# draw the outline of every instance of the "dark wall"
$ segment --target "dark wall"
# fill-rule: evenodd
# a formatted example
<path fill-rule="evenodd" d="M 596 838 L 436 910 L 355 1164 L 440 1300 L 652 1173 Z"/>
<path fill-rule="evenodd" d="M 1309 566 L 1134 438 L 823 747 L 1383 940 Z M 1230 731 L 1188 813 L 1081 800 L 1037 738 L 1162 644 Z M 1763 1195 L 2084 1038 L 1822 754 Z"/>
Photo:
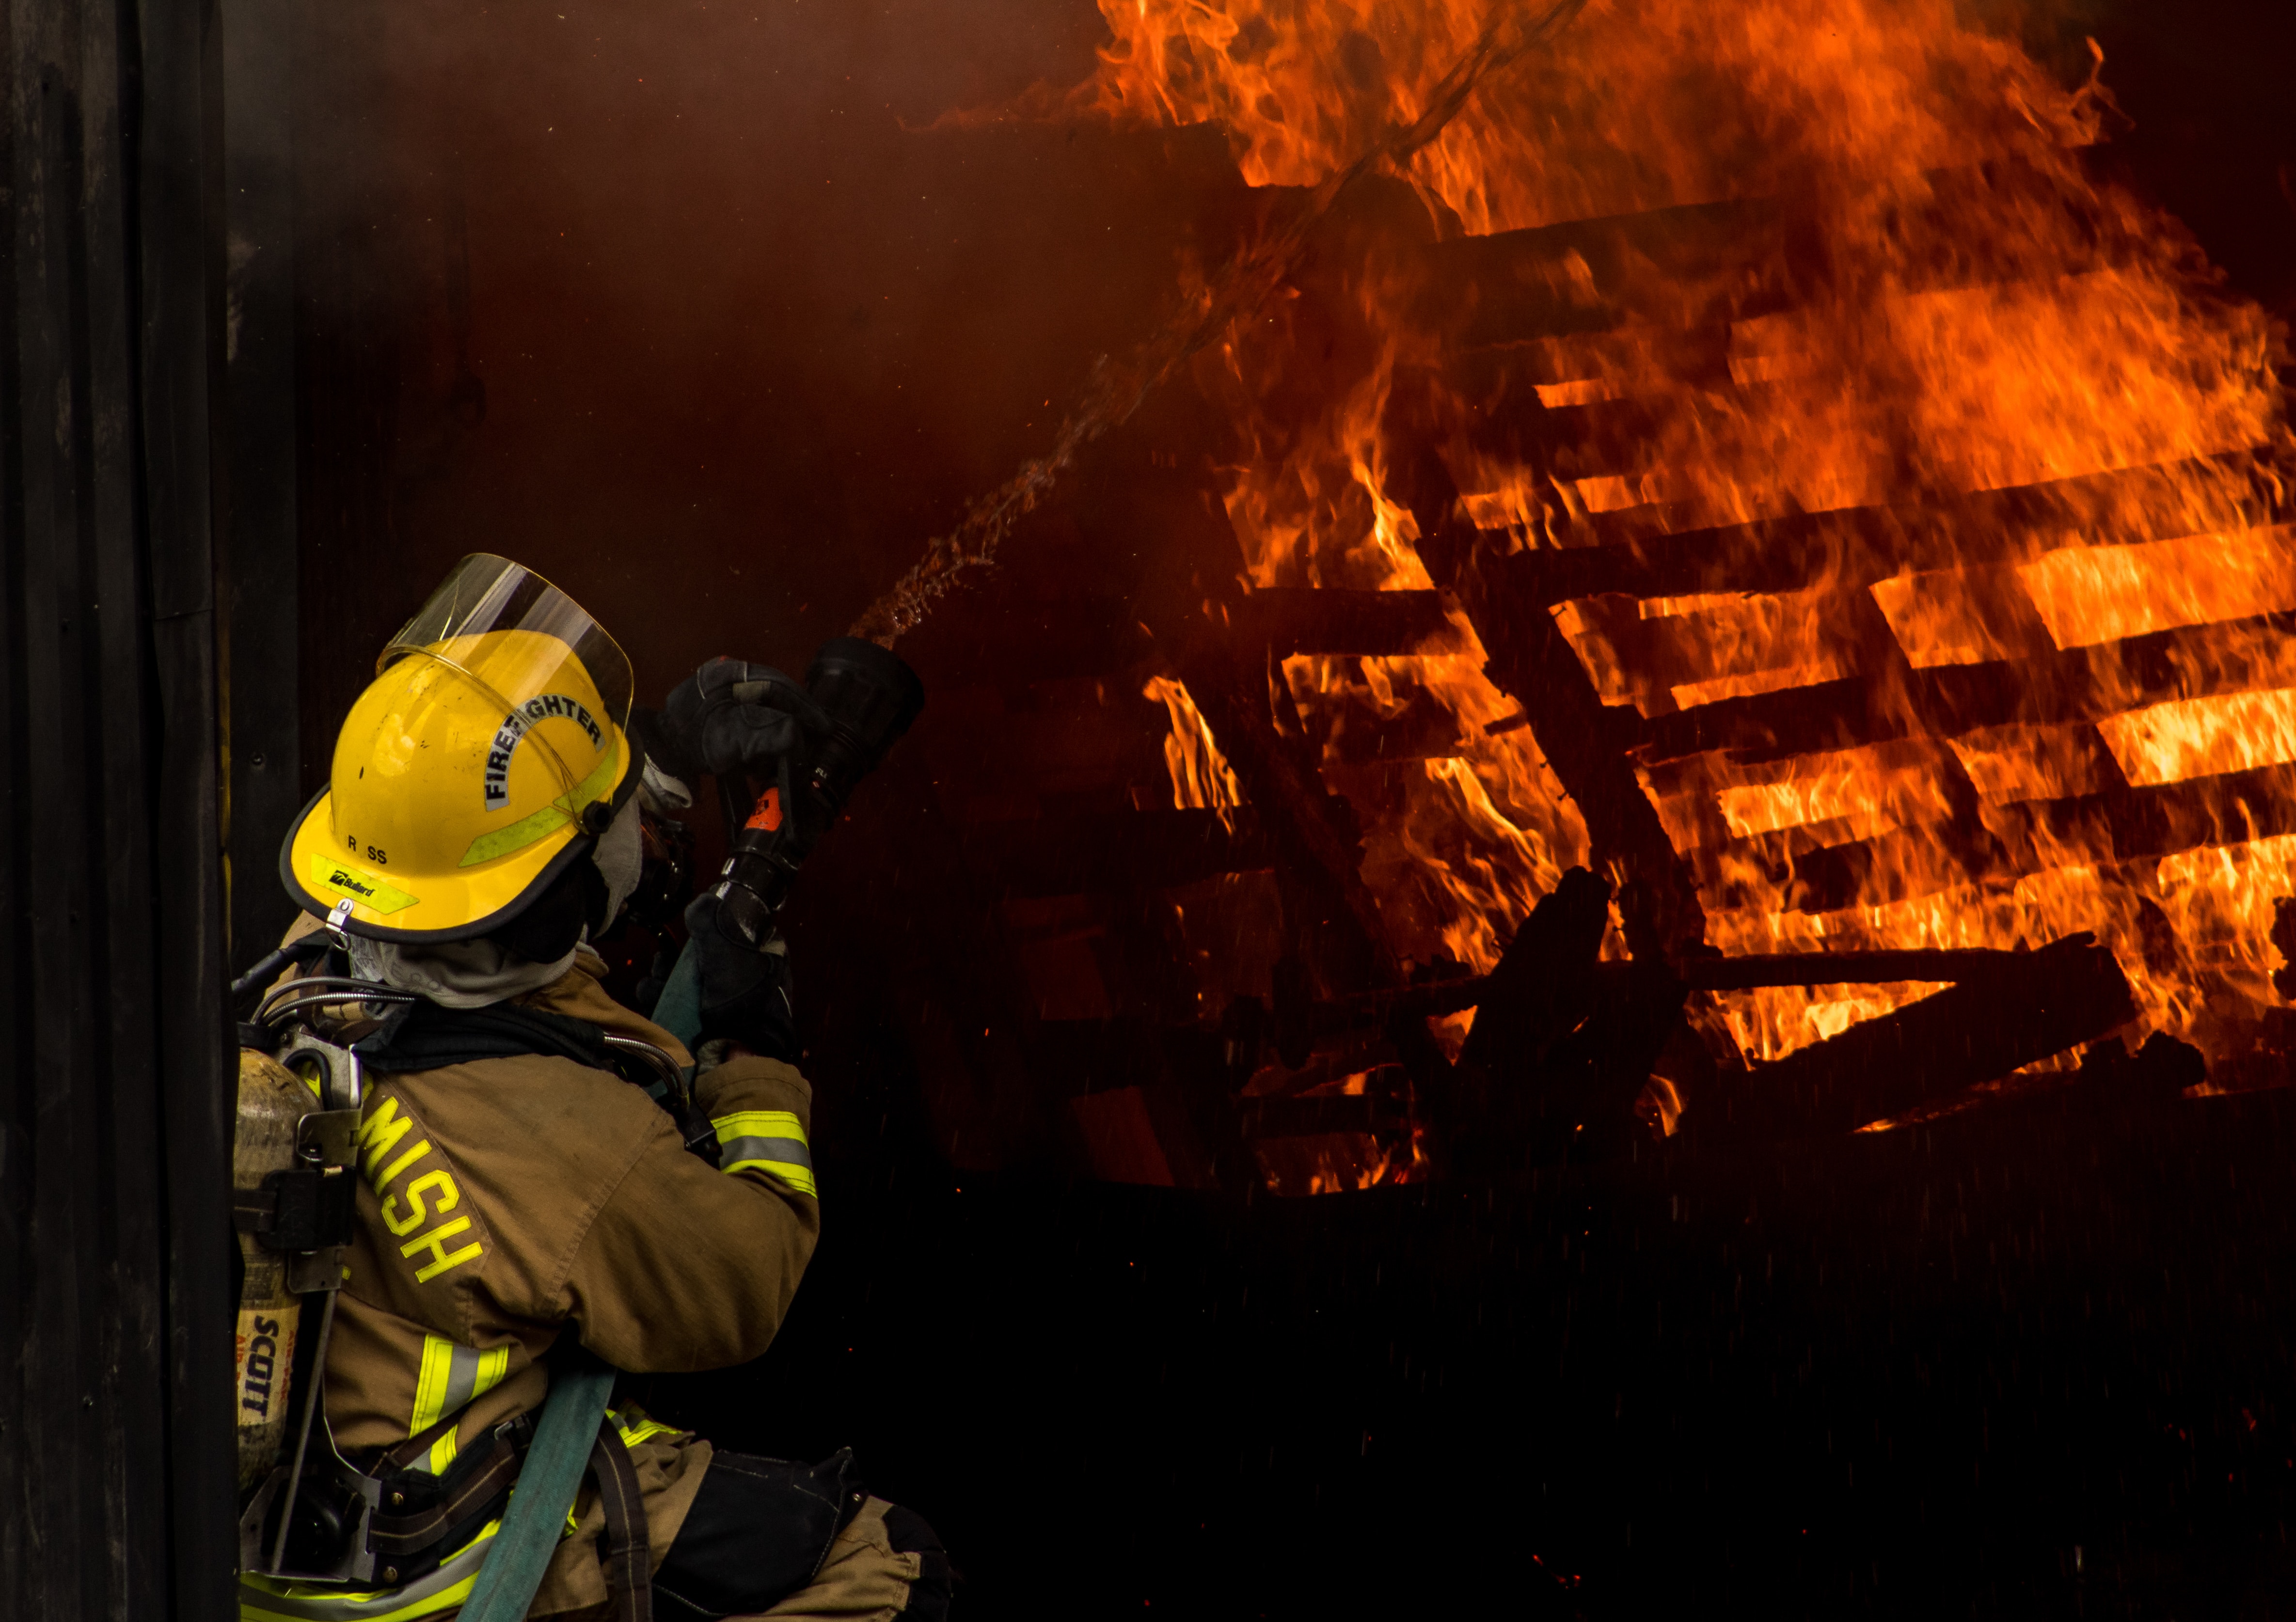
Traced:
<path fill-rule="evenodd" d="M 215 580 L 210 539 L 209 400 L 222 319 L 213 189 L 210 12 L 197 4 L 85 4 L 59 0 L 4 13 L 6 270 L 0 281 L 0 1612 L 19 1617 L 222 1618 L 233 1602 L 228 1195 L 229 1029 L 224 1009 Z"/>

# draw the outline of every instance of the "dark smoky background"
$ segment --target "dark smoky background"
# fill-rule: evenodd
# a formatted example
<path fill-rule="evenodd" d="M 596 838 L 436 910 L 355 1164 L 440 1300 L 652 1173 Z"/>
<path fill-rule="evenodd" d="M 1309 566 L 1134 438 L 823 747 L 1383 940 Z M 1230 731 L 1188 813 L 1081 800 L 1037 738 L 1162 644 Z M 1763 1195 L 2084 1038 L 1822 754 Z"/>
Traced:
<path fill-rule="evenodd" d="M 308 577 L 328 585 L 306 653 L 312 697 L 303 774 L 311 791 L 324 779 L 331 722 L 366 674 L 368 651 L 460 553 L 494 549 L 541 570 L 598 614 L 624 642 L 652 700 L 708 655 L 730 651 L 799 668 L 822 637 L 840 633 L 980 492 L 1043 448 L 1099 353 L 1136 343 L 1173 294 L 1181 254 L 1215 250 L 1240 186 L 1210 133 L 1137 135 L 1039 124 L 937 129 L 941 116 L 1086 78 L 1103 31 L 1091 4 L 1026 0 L 843 6 L 816 0 L 637 7 L 550 4 L 350 5 L 299 12 L 296 143 L 301 504 Z"/>
<path fill-rule="evenodd" d="M 1470 1607 L 1493 1614 L 2263 1615 L 2242 1593 L 2296 1592 L 2287 1561 L 2256 1563 L 2296 1489 L 2257 1488 L 2296 1420 L 2251 1394 L 2284 1389 L 2285 1341 L 2234 1285 L 2200 1302 L 2169 1290 L 2193 1258 L 2286 1226 L 2267 1131 L 2236 1170 L 2239 1210 L 2180 1196 L 2189 1173 L 2132 1130 L 2101 1167 L 2057 1153 L 2046 1122 L 1988 1161 L 1963 1231 L 2014 1232 L 2032 1188 L 2108 1239 L 2039 1282 L 1972 1245 L 1951 1280 L 1910 1239 L 1930 1189 L 1854 1152 L 1761 1186 L 1759 1225 L 1702 1216 L 1704 1195 L 1593 1187 L 1576 1202 L 1423 1192 L 1226 1205 L 1210 1196 L 1065 1180 L 1026 1152 L 1043 1123 L 995 1123 L 1018 1154 L 955 1154 L 927 1117 L 900 984 L 944 986 L 949 1041 L 976 1041 L 983 1118 L 1019 1105 L 968 974 L 994 896 L 948 905 L 957 862 L 919 843 L 937 771 L 996 778 L 1009 744 L 975 726 L 970 754 L 922 735 L 989 687 L 1013 706 L 1079 636 L 1131 636 L 1128 593 L 1177 594 L 1170 557 L 1078 557 L 1055 512 L 904 643 L 934 707 L 816 857 L 790 917 L 824 1192 L 823 1246 L 774 1351 L 748 1369 L 640 1382 L 643 1400 L 726 1446 L 808 1459 L 852 1443 L 875 1490 L 914 1505 L 949 1538 L 972 1616 L 1334 1616 Z M 335 729 L 382 642 L 463 552 L 502 552 L 553 578 L 623 640 L 648 700 L 720 651 L 801 668 L 980 494 L 1046 447 L 1098 356 L 1137 342 L 1169 305 L 1186 260 L 1222 254 L 1250 209 L 1219 134 L 943 117 L 1083 81 L 1106 33 L 1090 0 L 610 5 L 340 0 L 291 12 L 295 471 L 303 793 L 324 782 Z M 2074 84 L 2095 36 L 2128 122 L 2113 141 L 2124 174 L 2185 221 L 2235 290 L 2296 312 L 2296 7 L 2070 0 L 2051 10 L 1990 8 Z M 2079 1589 L 2082 1541 L 2114 1515 L 2120 1569 L 2152 1572 L 2136 1602 Z M 2123 1343 L 2086 1327 L 2117 1290 L 2158 1332 Z M 1083 470 L 1071 495 L 1134 487 Z"/>

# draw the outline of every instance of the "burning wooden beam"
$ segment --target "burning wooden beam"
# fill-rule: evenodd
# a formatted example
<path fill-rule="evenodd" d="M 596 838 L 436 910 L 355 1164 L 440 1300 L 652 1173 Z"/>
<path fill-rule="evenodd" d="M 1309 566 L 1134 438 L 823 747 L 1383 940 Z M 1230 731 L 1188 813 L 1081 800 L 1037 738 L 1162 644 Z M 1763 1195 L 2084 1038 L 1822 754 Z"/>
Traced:
<path fill-rule="evenodd" d="M 2276 765 L 2140 787 L 2117 788 L 2095 794 L 1994 808 L 1990 814 L 2007 839 L 2023 834 L 2020 822 L 2059 848 L 2087 848 L 2103 860 L 2124 861 L 2161 856 L 2213 845 L 2237 845 L 2296 831 L 2296 765 Z"/>
<path fill-rule="evenodd" d="M 2228 640 L 2296 634 L 2296 615 L 2284 613 L 2166 630 L 2112 643 L 2046 652 L 2018 659 L 1931 667 L 1883 676 L 1863 673 L 1775 692 L 1725 700 L 1643 720 L 1636 754 L 1645 765 L 1665 762 L 1717 750 L 1793 755 L 1923 735 L 1945 738 L 1999 725 L 2074 725 L 2156 702 L 2251 690 L 2259 681 L 2256 669 L 2223 657 Z"/>
<path fill-rule="evenodd" d="M 1747 905 L 1733 890 L 1747 874 L 1765 874 L 1784 891 L 1781 910 L 1817 913 L 1890 902 L 2079 861 L 2107 866 L 2296 833 L 2296 764 L 2274 766 L 2137 788 L 2117 785 L 2100 792 L 1988 806 L 1976 828 L 1957 820 L 1913 825 L 1816 848 L 1793 850 L 1786 836 L 1773 834 L 1690 846 L 1684 856 L 1720 906 Z"/>
<path fill-rule="evenodd" d="M 1943 498 L 1652 532 L 1646 515 L 1598 513 L 1583 521 L 1593 545 L 1562 549 L 1541 561 L 1535 584 L 1547 604 L 1611 593 L 1649 598 L 1726 591 L 1775 592 L 1800 589 L 1822 578 L 1851 586 L 1870 585 L 1900 572 L 2018 561 L 2036 553 L 2054 537 L 2078 530 L 2089 545 L 2143 542 L 2169 533 L 2240 529 L 2287 521 L 2296 508 L 2286 471 L 2269 452 L 2239 451 Z"/>
<path fill-rule="evenodd" d="M 1484 345 L 1611 330 L 1628 324 L 1682 318 L 1687 288 L 1720 291 L 1698 307 L 1703 317 L 1740 320 L 1795 307 L 1826 254 L 1822 222 L 1808 205 L 1780 199 L 1751 199 L 1684 206 L 1532 227 L 1438 243 L 1423 254 L 1427 286 L 1417 312 L 1423 324 L 1456 331 L 1462 344 Z M 1954 255 L 1922 256 L 1921 248 L 1968 236 L 1956 223 L 1988 193 L 2015 193 L 2028 207 L 2054 208 L 2070 216 L 2062 273 L 2097 268 L 2126 250 L 2093 200 L 2074 194 L 2040 169 L 2014 161 L 1929 171 L 1922 201 L 1903 206 L 1887 228 L 1890 239 L 1907 247 L 1891 267 L 1897 287 L 1930 292 L 1998 274 L 1985 264 L 1981 241 Z M 2079 160 L 2094 173 L 2103 174 L 2103 160 L 2090 151 Z M 1992 215 L 2004 205 L 1996 200 L 1980 213 Z"/>
<path fill-rule="evenodd" d="M 2103 1036 L 2136 1014 L 2130 987 L 2112 954 L 2085 933 L 2027 954 L 2008 954 L 1982 974 L 1719 1085 L 1710 1096 L 1693 1100 L 1681 1127 L 1693 1141 L 1724 1142 L 1787 1138 L 1841 1132 L 1909 1110 Z"/>
<path fill-rule="evenodd" d="M 1432 394 L 1399 378 L 1382 432 L 1393 457 L 1389 483 L 1411 509 L 1421 535 L 1419 555 L 1438 586 L 1455 594 L 1488 655 L 1486 675 L 1519 705 L 1541 752 L 1586 819 L 1594 867 L 1616 871 L 1624 881 L 1619 903 L 1628 948 L 1637 958 L 1660 962 L 1704 938 L 1704 916 L 1695 888 L 1627 758 L 1635 717 L 1606 708 L 1553 615 L 1538 578 L 1538 560 L 1562 555 L 1542 550 L 1508 558 L 1461 519 L 1458 487 L 1434 446 L 1432 432 L 1447 410 Z"/>
<path fill-rule="evenodd" d="M 1551 613 L 1518 589 L 1534 569 L 1492 567 L 1554 555 L 1538 552 L 1500 561 L 1477 545 L 1454 564 L 1453 584 L 1489 658 L 1487 670 L 1493 683 L 1520 703 L 1541 751 L 1585 816 L 1595 865 L 1619 870 L 1625 881 L 1620 904 L 1629 947 L 1637 958 L 1664 959 L 1704 938 L 1704 913 L 1693 884 L 1625 752 L 1633 741 L 1634 712 L 1620 715 L 1603 704 L 1581 663 Z M 1423 554 L 1441 558 L 1440 547 L 1423 549 Z"/>
<path fill-rule="evenodd" d="M 1611 330 L 1675 285 L 1704 284 L 1734 273 L 1746 283 L 1729 313 L 1744 315 L 1787 307 L 1782 215 L 1775 202 L 1727 202 L 1685 206 L 1470 237 L 1438 244 L 1423 255 L 1429 292 L 1421 316 L 1428 326 L 1457 329 L 1460 341 L 1473 345 Z"/>
<path fill-rule="evenodd" d="M 1244 564 L 1235 535 L 1216 496 L 1155 459 L 1145 441 L 1118 438 L 1103 449 L 1103 477 L 1123 478 L 1123 500 L 1095 504 L 1086 528 L 1109 552 L 1165 557 L 1175 578 L 1213 581 L 1227 609 L 1227 625 L 1206 618 L 1193 592 L 1144 596 L 1135 604 L 1179 676 L 1257 815 L 1259 848 L 1276 873 L 1292 947 L 1329 984 L 1367 987 L 1394 982 L 1399 974 L 1377 926 L 1377 905 L 1360 877 L 1361 847 L 1351 807 L 1324 785 L 1309 741 L 1295 727 L 1279 731 L 1273 710 L 1269 644 L 1250 621 L 1249 595 L 1230 594 Z M 1300 633 L 1348 616 L 1390 638 L 1429 622 L 1423 600 L 1382 618 L 1382 610 L 1344 607 L 1328 620 L 1299 594 L 1275 598 L 1270 616 Z M 1240 635 L 1234 625 L 1241 610 L 1249 628 Z"/>
<path fill-rule="evenodd" d="M 1742 954 L 1690 958 L 1678 964 L 1677 974 L 1692 990 L 1738 990 L 1765 987 L 1907 982 L 1959 982 L 2014 969 L 2031 954 L 1996 949 L 1913 949 Z"/>
<path fill-rule="evenodd" d="M 1703 991 L 1903 983 L 1954 983 L 2017 969 L 2033 957 L 2030 952 L 1979 948 L 1876 950 L 1689 956 L 1677 963 L 1675 973 L 1686 991 Z M 1491 976 L 1465 975 L 1316 1004 L 1304 1015 L 1314 1036 L 1329 1036 L 1404 1019 L 1436 1017 L 1484 1005 L 1502 995 Z M 1588 972 L 1598 980 L 1621 966 L 1601 963 Z"/>

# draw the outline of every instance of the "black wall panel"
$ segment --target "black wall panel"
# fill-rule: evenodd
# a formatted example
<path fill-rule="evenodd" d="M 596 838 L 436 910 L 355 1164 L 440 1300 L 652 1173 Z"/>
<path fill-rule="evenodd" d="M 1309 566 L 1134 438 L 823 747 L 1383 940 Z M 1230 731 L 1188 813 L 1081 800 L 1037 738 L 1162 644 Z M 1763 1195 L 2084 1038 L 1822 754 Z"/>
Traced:
<path fill-rule="evenodd" d="M 209 410 L 220 318 L 211 188 L 212 12 L 196 0 L 19 0 L 0 14 L 7 78 L 0 163 L 7 191 L 0 295 L 0 1615 L 30 1618 L 223 1618 L 231 1603 L 227 1162 L 231 1043 L 223 995 L 224 950 Z"/>

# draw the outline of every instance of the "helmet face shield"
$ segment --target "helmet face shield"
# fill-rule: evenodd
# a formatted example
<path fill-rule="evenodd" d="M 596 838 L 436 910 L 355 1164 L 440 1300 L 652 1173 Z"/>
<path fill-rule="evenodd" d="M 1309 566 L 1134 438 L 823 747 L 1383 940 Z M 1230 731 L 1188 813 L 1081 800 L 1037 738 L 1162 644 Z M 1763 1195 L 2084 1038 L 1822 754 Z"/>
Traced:
<path fill-rule="evenodd" d="M 414 617 L 390 639 L 377 659 L 377 675 L 409 654 L 450 657 L 450 647 L 498 630 L 536 633 L 535 641 L 564 644 L 585 672 L 616 728 L 626 725 L 635 685 L 627 659 L 611 637 L 570 598 L 525 567 L 494 554 L 474 553 L 463 558 Z M 508 706 L 538 696 L 538 684 L 553 672 L 562 654 L 524 668 L 506 660 L 491 670 L 488 682 L 504 684 L 499 695 Z"/>
<path fill-rule="evenodd" d="M 587 844 L 584 823 L 618 805 L 637 779 L 625 733 L 633 689 L 630 666 L 619 646 L 579 606 L 533 572 L 498 556 L 467 556 L 381 652 L 376 677 L 348 713 L 338 738 L 330 787 L 304 814 L 283 853 L 283 879 L 306 909 L 322 913 L 344 899 L 354 905 L 347 928 L 376 938 L 447 940 L 482 933 L 509 920 Z"/>
<path fill-rule="evenodd" d="M 526 751 L 555 774 L 560 794 L 579 795 L 591 768 L 578 767 L 569 757 L 581 757 L 580 738 L 566 748 L 565 729 L 538 724 L 560 717 L 575 722 L 595 746 L 603 722 L 619 733 L 626 726 L 635 685 L 627 657 L 610 635 L 574 601 L 524 566 L 492 553 L 466 555 L 377 657 L 377 676 L 409 657 L 428 660 L 450 669 L 503 713 L 485 798 L 491 810 L 509 802 L 508 766 Z M 570 655 L 575 679 L 566 677 Z"/>

